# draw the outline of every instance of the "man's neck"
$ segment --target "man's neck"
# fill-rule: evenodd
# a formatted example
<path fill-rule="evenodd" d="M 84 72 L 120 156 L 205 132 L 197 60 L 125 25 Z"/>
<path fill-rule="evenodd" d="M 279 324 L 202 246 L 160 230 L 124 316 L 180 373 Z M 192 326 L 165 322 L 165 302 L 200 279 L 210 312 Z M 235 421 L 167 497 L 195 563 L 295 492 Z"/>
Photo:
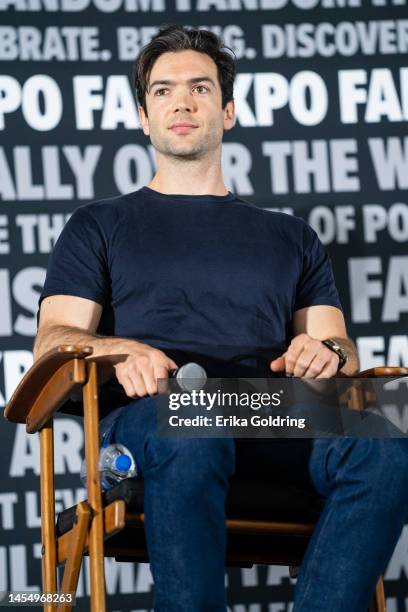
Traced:
<path fill-rule="evenodd" d="M 155 175 L 148 185 L 149 188 L 164 194 L 205 195 L 227 195 L 228 191 L 224 183 L 220 163 L 214 163 L 214 160 L 174 160 L 157 156 L 157 170 Z"/>

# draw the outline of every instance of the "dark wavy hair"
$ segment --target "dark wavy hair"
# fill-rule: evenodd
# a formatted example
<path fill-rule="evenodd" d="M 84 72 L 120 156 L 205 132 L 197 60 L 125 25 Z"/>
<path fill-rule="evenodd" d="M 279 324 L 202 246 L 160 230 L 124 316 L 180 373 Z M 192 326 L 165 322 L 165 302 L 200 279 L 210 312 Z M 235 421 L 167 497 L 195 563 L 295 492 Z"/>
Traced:
<path fill-rule="evenodd" d="M 192 50 L 206 54 L 216 63 L 222 95 L 222 108 L 224 109 L 227 103 L 233 99 L 233 87 L 236 71 L 236 60 L 234 52 L 224 44 L 220 38 L 208 30 L 201 30 L 194 28 L 188 28 L 182 25 L 173 24 L 163 26 L 148 44 L 143 47 L 137 57 L 134 64 L 134 82 L 138 102 L 143 108 L 147 116 L 146 96 L 150 74 L 154 64 L 160 55 L 167 52 L 174 52 L 186 50 Z"/>

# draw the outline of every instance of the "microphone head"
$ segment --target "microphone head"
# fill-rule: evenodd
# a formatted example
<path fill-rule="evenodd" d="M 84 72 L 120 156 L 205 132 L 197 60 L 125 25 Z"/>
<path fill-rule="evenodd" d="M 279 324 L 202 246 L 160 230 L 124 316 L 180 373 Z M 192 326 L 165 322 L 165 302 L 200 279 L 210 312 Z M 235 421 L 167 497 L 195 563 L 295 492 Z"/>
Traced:
<path fill-rule="evenodd" d="M 184 365 L 178 369 L 175 376 L 179 386 L 184 391 L 190 392 L 194 390 L 200 390 L 205 386 L 207 379 L 207 374 L 203 367 L 196 363 L 191 362 Z"/>

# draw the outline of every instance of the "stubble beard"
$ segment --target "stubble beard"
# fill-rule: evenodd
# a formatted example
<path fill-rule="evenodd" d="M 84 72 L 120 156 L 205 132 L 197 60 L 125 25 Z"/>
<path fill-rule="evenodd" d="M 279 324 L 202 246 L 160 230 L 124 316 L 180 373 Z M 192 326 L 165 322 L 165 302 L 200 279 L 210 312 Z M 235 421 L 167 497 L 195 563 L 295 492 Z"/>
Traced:
<path fill-rule="evenodd" d="M 212 135 L 208 135 L 196 143 L 180 142 L 176 143 L 170 139 L 167 139 L 151 133 L 150 136 L 151 142 L 156 151 L 166 157 L 179 161 L 193 161 L 205 158 L 208 154 L 212 154 L 217 147 L 218 143 Z"/>

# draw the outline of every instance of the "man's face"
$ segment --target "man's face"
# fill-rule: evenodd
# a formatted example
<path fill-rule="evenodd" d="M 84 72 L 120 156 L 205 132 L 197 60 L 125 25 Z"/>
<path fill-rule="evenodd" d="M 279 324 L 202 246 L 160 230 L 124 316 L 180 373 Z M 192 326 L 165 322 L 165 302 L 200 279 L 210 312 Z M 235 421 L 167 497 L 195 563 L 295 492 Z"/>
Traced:
<path fill-rule="evenodd" d="M 214 152 L 221 144 L 224 129 L 231 129 L 234 121 L 234 105 L 231 101 L 222 110 L 222 98 L 216 64 L 208 55 L 194 51 L 189 50 L 177 52 L 166 52 L 159 57 L 154 64 L 150 74 L 148 88 L 146 95 L 147 116 L 143 109 L 139 108 L 141 122 L 144 133 L 149 136 L 153 145 L 158 152 L 166 156 L 182 159 L 199 159 Z"/>

